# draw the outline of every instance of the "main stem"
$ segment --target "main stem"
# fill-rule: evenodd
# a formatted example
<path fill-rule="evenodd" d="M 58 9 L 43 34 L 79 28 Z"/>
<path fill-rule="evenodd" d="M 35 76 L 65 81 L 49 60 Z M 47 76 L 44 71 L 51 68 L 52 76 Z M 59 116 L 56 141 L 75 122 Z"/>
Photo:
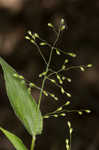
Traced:
<path fill-rule="evenodd" d="M 51 46 L 51 50 L 49 58 L 48 63 L 46 67 L 46 71 L 45 69 L 46 74 L 48 73 L 50 64 L 52 57 L 53 50 L 59 38 L 60 34 L 60 29 L 59 29 L 55 42 L 54 41 L 52 48 Z M 45 74 L 43 81 L 41 89 L 38 103 L 38 109 L 39 109 L 41 102 L 41 100 L 42 96 L 45 83 L 45 82 L 47 78 Z"/>
<path fill-rule="evenodd" d="M 33 135 L 32 140 L 31 146 L 30 150 L 34 150 L 35 143 L 36 137 L 34 136 Z"/>

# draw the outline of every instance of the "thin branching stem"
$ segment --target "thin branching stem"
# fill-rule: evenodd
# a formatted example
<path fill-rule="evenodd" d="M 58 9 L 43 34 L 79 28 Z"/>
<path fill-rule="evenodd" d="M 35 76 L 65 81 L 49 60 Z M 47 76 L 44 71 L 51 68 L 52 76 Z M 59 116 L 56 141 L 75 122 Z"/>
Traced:
<path fill-rule="evenodd" d="M 78 110 L 72 109 L 74 110 L 70 110 L 64 109 L 60 111 L 57 111 L 57 108 L 55 111 L 47 113 L 47 114 L 43 116 L 46 117 L 44 116 L 49 116 L 49 117 L 57 113 L 57 114 L 64 113 L 71 113 L 75 112 L 76 113 L 80 111 L 83 112 L 86 110 L 84 109 Z M 62 107 L 61 105 L 60 107 Z"/>
<path fill-rule="evenodd" d="M 81 67 L 87 67 L 85 65 L 82 65 L 78 66 L 73 66 L 63 69 L 62 68 L 57 71 L 55 71 L 49 74 L 48 77 L 59 73 L 63 71 L 67 71 L 73 69 L 79 69 Z"/>
<path fill-rule="evenodd" d="M 56 87 L 61 88 L 59 89 L 63 89 L 63 87 L 57 83 L 55 82 L 53 82 L 55 83 L 51 82 L 56 85 Z M 67 94 L 67 93 L 64 89 L 64 94 L 68 95 Z M 48 79 L 50 81 L 52 80 L 48 77 L 45 78 Z"/>
<path fill-rule="evenodd" d="M 66 55 L 68 55 L 68 53 L 62 50 L 61 49 L 54 46 L 53 49 L 56 50 L 57 49 L 62 53 Z M 45 40 L 43 40 L 43 39 L 39 37 L 39 38 L 41 41 L 47 43 L 45 44 L 51 48 L 53 46 Z M 56 33 L 57 33 L 57 32 L 56 31 Z"/>
<path fill-rule="evenodd" d="M 35 46 L 36 46 L 39 52 L 45 63 L 47 66 L 47 62 L 43 54 L 40 49 L 40 48 L 36 42 L 35 41 Z"/>
<path fill-rule="evenodd" d="M 54 49 L 54 47 L 56 44 L 59 38 L 60 34 L 60 28 L 56 38 L 55 43 L 54 41 L 52 48 L 51 46 L 51 50 L 49 58 L 48 63 L 46 67 L 46 72 L 45 70 L 46 74 L 47 74 L 49 70 L 50 63 L 52 58 L 52 54 Z M 42 96 L 45 83 L 45 82 L 47 78 L 45 75 L 43 80 L 41 89 L 38 103 L 38 109 L 40 106 Z"/>

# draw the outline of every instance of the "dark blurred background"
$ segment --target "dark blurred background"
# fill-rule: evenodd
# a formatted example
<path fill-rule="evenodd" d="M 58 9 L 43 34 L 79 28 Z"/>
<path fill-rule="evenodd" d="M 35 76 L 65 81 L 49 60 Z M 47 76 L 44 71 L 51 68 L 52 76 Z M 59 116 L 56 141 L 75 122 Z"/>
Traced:
<path fill-rule="evenodd" d="M 99 150 L 99 1 L 97 0 L 34 0 L 0 0 L 0 55 L 21 74 L 25 76 L 29 80 L 36 82 L 39 86 L 41 82 L 37 75 L 45 69 L 45 65 L 36 48 L 29 42 L 24 39 L 24 37 L 28 29 L 38 33 L 40 36 L 49 41 L 54 41 L 54 35 L 52 31 L 47 27 L 47 22 L 52 22 L 56 23 L 61 17 L 65 19 L 66 23 L 68 26 L 68 30 L 63 32 L 57 46 L 67 51 L 72 51 L 77 53 L 77 59 L 70 59 L 71 65 L 87 64 L 92 63 L 94 67 L 83 73 L 77 70 L 70 71 L 67 75 L 72 78 L 72 82 L 70 86 L 66 83 L 66 87 L 72 94 L 70 110 L 72 108 L 78 109 L 82 108 L 87 109 L 91 109 L 92 113 L 88 115 L 86 113 L 82 116 L 77 115 L 76 113 L 67 115 L 65 118 L 51 118 L 44 121 L 44 129 L 42 135 L 37 137 L 37 141 L 36 145 L 35 150 L 65 150 L 65 138 L 68 137 L 68 132 L 66 122 L 67 118 L 71 121 L 74 129 L 72 140 L 72 150 Z M 24 142 L 29 149 L 31 138 L 28 134 L 24 129 L 20 122 L 16 117 L 10 105 L 6 94 L 2 72 L 0 67 L 0 125 L 22 138 Z M 57 105 L 51 100 L 45 97 L 43 99 L 41 106 L 41 110 L 43 114 L 50 111 L 54 110 L 57 106 L 62 104 L 66 98 L 60 95 L 60 101 Z M 14 150 L 13 146 L 10 143 L 0 132 L 0 150 Z M 52 62 L 54 66 L 56 63 L 60 64 L 63 62 L 64 56 L 54 56 Z M 38 99 L 39 91 L 33 89 L 32 93 L 36 100 Z M 42 51 L 47 59 L 49 55 L 45 47 Z M 45 86 L 50 90 L 52 87 L 52 91 L 55 90 L 48 82 Z M 56 94 L 58 92 L 56 89 Z"/>

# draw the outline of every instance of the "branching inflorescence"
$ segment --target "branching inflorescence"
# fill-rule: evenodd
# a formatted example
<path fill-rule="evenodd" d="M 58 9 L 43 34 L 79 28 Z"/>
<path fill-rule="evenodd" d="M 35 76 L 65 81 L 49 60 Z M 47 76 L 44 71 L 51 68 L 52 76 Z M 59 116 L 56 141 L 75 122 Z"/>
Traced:
<path fill-rule="evenodd" d="M 68 68 L 69 59 L 65 58 L 64 62 L 59 70 L 55 71 L 51 68 L 50 67 L 51 60 L 53 56 L 53 51 L 56 52 L 56 55 L 61 56 L 61 54 L 65 54 L 63 55 L 68 56 L 75 58 L 77 56 L 75 53 L 71 52 L 67 52 L 58 48 L 57 47 L 57 43 L 59 39 L 61 33 L 66 27 L 64 19 L 62 18 L 59 23 L 58 28 L 57 30 L 54 25 L 52 23 L 48 23 L 48 27 L 52 28 L 52 29 L 55 33 L 56 37 L 55 41 L 51 44 L 45 40 L 42 39 L 37 33 L 33 33 L 30 31 L 28 31 L 28 35 L 24 37 L 36 46 L 40 54 L 46 65 L 46 67 L 45 71 L 39 74 L 39 78 L 43 78 L 42 85 L 43 86 L 39 87 L 33 83 L 30 83 L 29 85 L 29 89 L 33 88 L 32 87 L 37 89 L 40 90 L 39 102 L 38 103 L 38 108 L 40 107 L 42 95 L 43 93 L 45 96 L 49 96 L 52 97 L 55 101 L 59 100 L 59 98 L 53 93 L 51 93 L 45 90 L 44 87 L 46 80 L 48 80 L 52 83 L 57 87 L 60 89 L 60 93 L 63 94 L 69 98 L 71 98 L 71 93 L 64 90 L 63 85 L 65 80 L 70 83 L 72 81 L 70 77 L 65 77 L 67 76 L 62 75 L 62 73 L 68 71 L 72 69 L 80 69 L 83 73 L 87 69 L 92 67 L 92 64 L 76 66 L 69 66 Z M 76 112 L 77 113 L 80 115 L 84 114 L 83 113 L 83 112 L 88 113 L 92 112 L 88 109 L 88 110 L 83 109 L 81 110 L 69 110 L 64 107 L 70 105 L 71 102 L 68 99 L 63 105 L 58 107 L 57 109 L 52 112 L 48 113 L 43 116 L 43 118 L 55 117 L 56 118 L 61 116 L 64 117 L 66 116 L 66 113 Z M 67 121 L 67 124 L 69 128 L 70 137 L 68 140 L 66 137 L 66 149 L 69 150 L 71 149 L 71 138 L 72 132 L 73 130 L 71 126 L 71 122 L 69 121 Z M 41 47 L 45 47 L 43 46 L 48 46 L 50 49 L 50 53 L 48 63 L 46 60 L 40 48 Z M 39 40 L 39 43 L 37 43 L 37 40 Z"/>
<path fill-rule="evenodd" d="M 9 65 L 0 57 L 0 63 L 2 67 L 4 73 L 4 77 L 6 85 L 7 94 L 12 107 L 14 111 L 17 116 L 21 121 L 27 130 L 30 135 L 32 136 L 32 140 L 30 148 L 30 150 L 34 150 L 36 135 L 40 134 L 42 133 L 43 125 L 43 119 L 47 119 L 51 117 L 55 117 L 56 118 L 62 116 L 60 117 L 65 117 L 67 113 L 71 113 L 75 112 L 79 114 L 80 115 L 84 114 L 82 113 L 84 112 L 88 114 L 91 112 L 89 109 L 83 109 L 77 110 L 73 109 L 71 110 L 67 109 L 69 104 L 71 104 L 70 100 L 65 101 L 61 106 L 59 106 L 52 112 L 46 113 L 43 117 L 40 110 L 40 107 L 42 99 L 42 95 L 46 96 L 46 97 L 50 96 L 51 98 L 57 102 L 59 99 L 57 95 L 54 92 L 52 93 L 47 90 L 46 91 L 45 85 L 46 81 L 48 81 L 59 89 L 61 94 L 65 96 L 66 97 L 71 98 L 72 94 L 64 88 L 64 82 L 66 81 L 71 84 L 72 80 L 70 77 L 66 77 L 63 73 L 73 69 L 80 69 L 83 73 L 87 69 L 92 67 L 92 64 L 76 66 L 72 66 L 68 65 L 69 61 L 68 56 L 75 58 L 76 54 L 72 52 L 67 52 L 58 48 L 57 47 L 57 43 L 59 39 L 61 33 L 66 27 L 64 19 L 62 18 L 58 24 L 58 28 L 53 25 L 52 23 L 48 23 L 48 27 L 52 29 L 55 33 L 56 37 L 54 42 L 51 44 L 45 40 L 42 39 L 37 33 L 33 33 L 30 31 L 26 32 L 28 33 L 25 37 L 25 39 L 29 40 L 32 44 L 36 46 L 46 66 L 45 71 L 41 72 L 38 77 L 42 79 L 42 83 L 40 87 L 35 83 L 28 81 L 21 75 L 20 75 Z M 7 137 L 12 143 L 17 150 L 25 150 L 27 149 L 20 139 L 13 134 L 9 132 L 1 127 L 0 128 L 0 129 Z M 52 56 L 53 58 L 53 53 L 56 53 L 56 57 L 58 54 L 58 56 L 65 55 L 64 63 L 61 66 L 58 70 L 54 70 L 51 66 Z M 71 150 L 71 144 L 72 132 L 73 130 L 71 126 L 71 122 L 67 119 L 67 123 L 69 130 L 69 138 L 66 138 L 65 142 L 66 144 L 66 150 Z M 40 91 L 38 102 L 38 104 L 36 104 L 35 99 L 31 96 L 31 91 L 34 87 L 35 88 Z M 50 49 L 50 53 L 49 55 L 48 62 L 46 59 L 42 51 L 41 52 L 41 47 L 46 47 L 47 45 Z M 27 100 L 27 105 L 26 103 Z"/>

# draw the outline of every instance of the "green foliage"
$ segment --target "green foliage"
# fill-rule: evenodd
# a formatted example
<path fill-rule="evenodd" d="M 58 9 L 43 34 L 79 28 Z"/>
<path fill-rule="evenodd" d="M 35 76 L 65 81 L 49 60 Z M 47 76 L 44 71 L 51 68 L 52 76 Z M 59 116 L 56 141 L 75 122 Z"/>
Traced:
<path fill-rule="evenodd" d="M 17 116 L 21 121 L 26 128 L 30 135 L 34 135 L 41 134 L 42 130 L 43 123 L 41 113 L 39 109 L 37 109 L 37 105 L 35 101 L 29 93 L 25 84 L 23 84 L 22 80 L 24 80 L 24 78 L 16 73 L 16 71 L 9 65 L 0 57 L 0 63 L 2 67 L 4 73 L 4 77 L 5 81 L 7 94 L 9 98 L 9 100 L 13 108 L 13 109 Z"/>
<path fill-rule="evenodd" d="M 9 140 L 13 145 L 16 149 L 17 150 L 27 150 L 27 149 L 23 143 L 20 138 L 6 130 L 0 127 L 0 129 L 3 133 Z"/>
<path fill-rule="evenodd" d="M 13 68 L 9 65 L 0 57 L 0 63 L 2 67 L 3 70 L 6 87 L 7 94 L 12 107 L 14 111 L 17 116 L 21 121 L 27 130 L 30 135 L 32 136 L 32 140 L 30 148 L 30 150 L 34 150 L 35 141 L 36 139 L 36 135 L 41 134 L 43 129 L 43 118 L 47 119 L 51 117 L 57 118 L 58 117 L 64 117 L 69 113 L 78 113 L 76 114 L 81 115 L 84 113 L 90 114 L 88 113 L 92 112 L 88 109 L 76 110 L 72 109 L 72 110 L 67 109 L 70 104 L 71 104 L 70 100 L 66 100 L 63 105 L 59 106 L 52 112 L 46 113 L 43 117 L 41 114 L 40 107 L 42 99 L 42 95 L 46 96 L 46 97 L 50 96 L 53 100 L 57 102 L 59 99 L 57 95 L 53 92 L 51 93 L 45 89 L 45 83 L 47 80 L 52 84 L 57 87 L 60 91 L 60 93 L 66 97 L 71 98 L 72 96 L 71 92 L 64 88 L 64 83 L 66 80 L 69 85 L 72 81 L 73 80 L 71 78 L 63 75 L 63 73 L 69 70 L 74 69 L 80 69 L 83 73 L 88 68 L 92 67 L 92 64 L 76 66 L 72 66 L 68 65 L 69 61 L 66 56 L 72 57 L 74 59 L 77 55 L 73 52 L 68 52 L 56 47 L 58 41 L 61 33 L 66 27 L 66 25 L 64 19 L 62 18 L 59 23 L 58 27 L 55 27 L 53 23 L 48 23 L 48 28 L 49 26 L 51 30 L 55 32 L 56 37 L 55 41 L 51 44 L 45 40 L 42 39 L 37 33 L 33 33 L 30 31 L 26 32 L 29 34 L 25 36 L 25 39 L 29 40 L 32 44 L 36 46 L 43 60 L 46 65 L 46 67 L 44 71 L 40 73 L 38 77 L 42 80 L 42 83 L 40 87 L 35 83 L 29 82 L 28 81 L 28 86 L 27 88 L 26 82 L 23 76 L 18 74 L 17 73 Z M 14 135 L 7 131 L 2 128 L 0 128 L 0 129 L 7 137 L 12 143 L 17 150 L 27 150 L 21 141 L 21 140 Z M 61 66 L 59 70 L 53 70 L 50 65 L 53 56 L 53 52 L 55 52 L 56 56 L 61 57 L 61 54 L 64 54 L 66 57 L 64 60 L 64 62 Z M 71 150 L 71 139 L 73 130 L 71 126 L 71 122 L 67 120 L 67 124 L 69 129 L 69 138 L 66 138 L 65 142 L 66 146 L 66 150 Z M 31 92 L 32 88 L 35 88 L 40 91 L 40 95 L 38 100 L 38 104 L 36 103 L 34 98 L 32 97 Z M 47 45 L 50 49 L 50 52 L 48 61 L 46 61 L 46 59 L 40 48 L 46 47 Z"/>

